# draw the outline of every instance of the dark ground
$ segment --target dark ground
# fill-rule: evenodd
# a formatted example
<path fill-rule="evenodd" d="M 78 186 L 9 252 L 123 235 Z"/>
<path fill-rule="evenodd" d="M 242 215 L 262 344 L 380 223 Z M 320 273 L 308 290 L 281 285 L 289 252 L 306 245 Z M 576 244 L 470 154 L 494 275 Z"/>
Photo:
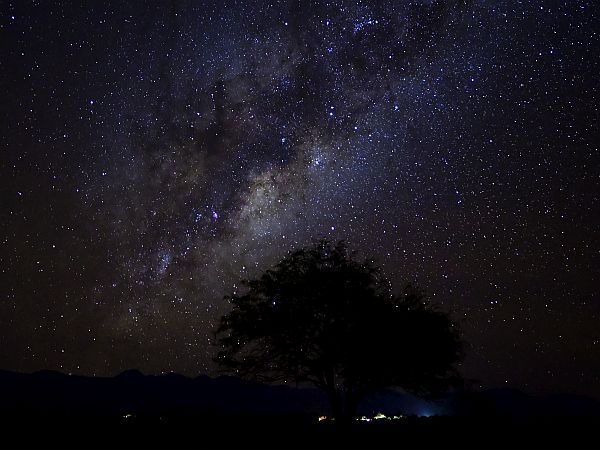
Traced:
<path fill-rule="evenodd" d="M 595 441 L 600 425 L 599 418 L 530 418 L 524 419 L 483 417 L 477 418 L 440 416 L 430 417 L 408 417 L 394 421 L 383 420 L 366 423 L 359 422 L 344 426 L 330 422 L 319 422 L 316 417 L 297 414 L 247 414 L 199 415 L 182 411 L 157 414 L 135 415 L 130 417 L 98 415 L 91 413 L 35 413 L 23 411 L 5 415 L 2 419 L 3 435 L 17 437 L 20 444 L 63 444 L 87 447 L 92 445 L 171 446 L 182 448 L 246 447 L 309 448 L 342 444 L 346 446 L 371 448 L 382 446 L 393 448 L 431 445 L 481 447 L 502 445 L 519 446 L 525 444 L 538 445 L 563 445 L 573 448 L 585 448 Z"/>
<path fill-rule="evenodd" d="M 450 412 L 423 418 L 409 411 L 418 409 L 413 400 L 401 394 L 385 393 L 362 406 L 364 414 L 382 411 L 389 415 L 402 412 L 405 417 L 397 420 L 382 419 L 345 425 L 329 421 L 318 422 L 319 415 L 327 414 L 328 405 L 319 391 L 285 386 L 265 386 L 230 377 L 210 378 L 205 376 L 189 378 L 174 374 L 155 376 L 129 371 L 112 378 L 81 377 L 46 371 L 29 374 L 0 371 L 0 434 L 5 440 L 12 439 L 20 446 L 75 446 L 79 448 L 117 446 L 184 448 L 265 448 L 315 448 L 343 445 L 353 448 L 403 448 L 420 446 L 484 447 L 493 446 L 550 445 L 554 448 L 559 444 L 573 448 L 587 447 L 596 440 L 600 424 L 600 404 L 593 398 L 569 395 L 535 396 L 512 390 L 456 393 L 446 398 L 445 407 Z"/>

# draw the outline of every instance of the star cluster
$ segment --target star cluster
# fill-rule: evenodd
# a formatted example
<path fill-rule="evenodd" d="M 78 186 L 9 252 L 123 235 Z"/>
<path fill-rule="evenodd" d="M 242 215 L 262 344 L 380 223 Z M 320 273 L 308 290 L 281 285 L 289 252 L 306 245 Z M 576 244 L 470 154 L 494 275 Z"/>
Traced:
<path fill-rule="evenodd" d="M 222 297 L 237 290 L 240 279 L 255 276 L 291 250 L 318 238 L 343 239 L 362 257 L 373 257 L 397 288 L 409 281 L 424 287 L 437 305 L 453 314 L 468 343 L 462 371 L 482 386 L 510 386 L 535 391 L 576 391 L 598 395 L 600 345 L 599 248 L 599 10 L 594 1 L 390 0 L 368 1 L 255 1 L 85 2 L 81 5 L 28 0 L 8 3 L 0 18 L 1 149 L 0 268 L 0 368 L 29 371 L 45 368 L 102 376 L 133 367 L 149 372 L 213 373 L 213 329 L 228 305 Z"/>

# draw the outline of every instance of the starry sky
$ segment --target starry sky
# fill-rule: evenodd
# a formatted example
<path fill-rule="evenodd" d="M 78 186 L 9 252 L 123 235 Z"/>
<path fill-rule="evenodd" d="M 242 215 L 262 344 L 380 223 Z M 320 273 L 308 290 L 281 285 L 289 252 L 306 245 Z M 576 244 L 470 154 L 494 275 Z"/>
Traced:
<path fill-rule="evenodd" d="M 359 257 L 372 257 L 397 288 L 410 281 L 425 288 L 433 302 L 452 314 L 467 340 L 462 372 L 479 387 L 514 387 L 530 392 L 574 392 L 600 396 L 600 152 L 600 10 L 593 0 L 233 1 L 172 1 L 84 2 L 19 0 L 1 4 L 0 16 L 0 368 L 27 372 L 46 368 L 87 375 L 111 375 L 133 367 L 149 373 L 215 374 L 213 330 L 228 306 L 222 297 L 237 290 L 241 278 L 256 276 L 291 250 L 319 238 L 344 239 Z"/>

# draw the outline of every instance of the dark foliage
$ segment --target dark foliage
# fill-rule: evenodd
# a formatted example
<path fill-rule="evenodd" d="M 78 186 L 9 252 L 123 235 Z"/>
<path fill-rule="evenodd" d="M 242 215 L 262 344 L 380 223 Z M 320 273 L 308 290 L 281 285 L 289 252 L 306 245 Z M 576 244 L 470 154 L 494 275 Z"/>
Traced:
<path fill-rule="evenodd" d="M 417 394 L 443 391 L 458 379 L 455 367 L 461 353 L 461 344 L 456 328 L 447 315 L 426 305 L 423 294 L 409 286 L 400 297 L 392 295 L 391 286 L 371 263 L 354 261 L 342 242 L 334 245 L 326 241 L 319 241 L 312 246 L 294 251 L 257 279 L 244 281 L 246 292 L 228 297 L 234 309 L 223 317 L 217 333 L 221 347 L 216 359 L 225 369 L 240 376 L 270 382 L 282 380 L 311 383 L 327 392 L 334 414 L 339 419 L 348 419 L 353 416 L 359 401 L 366 395 L 385 387 L 395 386 Z"/>

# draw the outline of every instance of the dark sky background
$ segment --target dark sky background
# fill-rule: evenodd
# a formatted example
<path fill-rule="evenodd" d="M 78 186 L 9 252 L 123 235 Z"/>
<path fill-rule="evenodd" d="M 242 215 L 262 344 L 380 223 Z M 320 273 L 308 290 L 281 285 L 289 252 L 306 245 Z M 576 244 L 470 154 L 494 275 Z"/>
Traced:
<path fill-rule="evenodd" d="M 398 289 L 408 280 L 418 284 L 461 325 L 467 344 L 463 372 L 483 387 L 509 386 L 532 392 L 576 392 L 600 396 L 600 135 L 600 10 L 596 1 L 436 1 L 174 1 L 82 2 L 21 0 L 1 3 L 0 16 L 0 368 L 22 371 L 52 369 L 81 374 L 111 375 L 132 367 L 148 372 L 214 373 L 212 331 L 227 307 L 222 296 L 235 290 L 240 279 L 257 275 L 289 251 L 316 238 L 345 239 L 360 258 L 372 256 Z"/>

